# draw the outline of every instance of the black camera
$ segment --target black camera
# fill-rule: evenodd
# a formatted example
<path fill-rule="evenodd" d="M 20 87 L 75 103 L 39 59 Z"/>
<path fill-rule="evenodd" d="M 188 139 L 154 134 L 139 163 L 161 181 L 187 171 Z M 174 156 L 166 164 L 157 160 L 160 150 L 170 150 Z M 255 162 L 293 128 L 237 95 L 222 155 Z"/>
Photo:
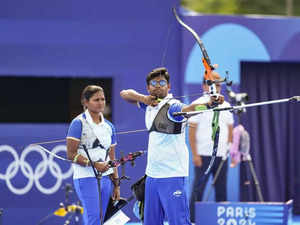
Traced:
<path fill-rule="evenodd" d="M 232 91 L 230 92 L 228 92 L 229 97 L 231 102 L 232 102 L 236 105 L 238 106 L 242 106 L 246 104 L 245 103 L 249 100 L 249 98 L 247 93 L 235 93 Z M 241 108 L 237 110 L 237 114 L 238 113 L 246 112 L 246 108 Z"/>
<path fill-rule="evenodd" d="M 243 106 L 249 99 L 249 97 L 247 93 L 234 93 L 236 92 L 232 91 L 231 84 L 232 86 L 232 81 L 230 81 L 226 78 L 228 81 L 226 83 L 226 90 L 229 97 L 231 103 L 238 106 Z M 234 112 L 239 113 L 246 112 L 246 108 L 241 108 L 237 110 Z M 226 74 L 228 78 L 228 72 L 228 71 L 226 71 Z"/>
<path fill-rule="evenodd" d="M 235 101 L 237 103 L 241 102 L 245 102 L 249 100 L 248 95 L 247 93 L 234 93 L 231 89 L 228 93 L 229 97 Z"/>

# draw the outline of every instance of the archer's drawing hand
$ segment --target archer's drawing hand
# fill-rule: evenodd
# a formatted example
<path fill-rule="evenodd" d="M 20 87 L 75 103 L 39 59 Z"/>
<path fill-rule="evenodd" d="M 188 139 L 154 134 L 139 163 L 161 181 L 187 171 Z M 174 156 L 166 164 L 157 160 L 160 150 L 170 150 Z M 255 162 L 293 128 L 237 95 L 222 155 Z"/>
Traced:
<path fill-rule="evenodd" d="M 109 162 L 96 162 L 95 165 L 95 169 L 96 167 L 97 171 L 102 172 L 106 172 L 110 167 L 108 163 Z"/>
<path fill-rule="evenodd" d="M 156 106 L 157 106 L 159 102 L 158 103 L 157 98 L 156 96 L 148 95 L 149 96 L 145 96 L 144 99 L 143 103 L 147 105 Z"/>

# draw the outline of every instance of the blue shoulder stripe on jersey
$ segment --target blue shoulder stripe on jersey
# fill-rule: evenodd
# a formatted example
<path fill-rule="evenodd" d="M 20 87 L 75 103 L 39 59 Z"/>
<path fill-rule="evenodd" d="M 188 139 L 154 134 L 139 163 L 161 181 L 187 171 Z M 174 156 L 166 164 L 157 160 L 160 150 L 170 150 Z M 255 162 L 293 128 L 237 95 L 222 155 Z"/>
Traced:
<path fill-rule="evenodd" d="M 71 137 L 79 139 L 81 139 L 82 127 L 82 123 L 80 119 L 79 118 L 75 118 L 71 123 L 68 130 L 67 137 Z"/>
<path fill-rule="evenodd" d="M 173 116 L 173 113 L 176 112 L 181 112 L 181 111 L 184 106 L 184 104 L 182 103 L 176 103 L 172 104 L 169 108 L 168 113 L 168 117 L 171 121 L 176 122 L 183 122 L 185 121 L 185 117 L 183 116 Z"/>
<path fill-rule="evenodd" d="M 146 110 L 147 106 L 147 105 L 141 102 L 138 102 L 141 109 Z"/>

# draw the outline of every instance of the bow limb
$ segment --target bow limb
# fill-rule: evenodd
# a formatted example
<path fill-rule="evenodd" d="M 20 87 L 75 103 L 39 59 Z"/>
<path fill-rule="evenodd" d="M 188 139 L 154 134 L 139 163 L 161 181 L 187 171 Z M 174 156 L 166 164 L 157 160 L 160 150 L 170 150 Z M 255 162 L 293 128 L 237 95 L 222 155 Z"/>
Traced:
<path fill-rule="evenodd" d="M 179 24 L 181 25 L 191 33 L 195 39 L 199 46 L 203 56 L 202 60 L 205 70 L 204 78 L 207 82 L 210 87 L 210 89 L 213 90 L 209 92 L 216 92 L 216 89 L 213 77 L 212 76 L 212 71 L 215 69 L 211 62 L 211 61 L 205 47 L 203 42 L 200 38 L 198 34 L 189 26 L 182 21 L 178 15 L 176 11 L 175 6 L 172 10 L 175 17 Z M 213 93 L 211 94 L 215 94 L 217 93 Z"/>
<path fill-rule="evenodd" d="M 211 63 L 210 59 L 202 41 L 196 32 L 189 26 L 182 21 L 178 15 L 176 11 L 175 7 L 171 10 L 173 10 L 173 14 L 174 14 L 177 21 L 185 28 L 191 33 L 196 40 L 200 48 L 204 58 L 206 62 L 206 65 L 212 70 L 214 70 L 214 68 Z"/>
<path fill-rule="evenodd" d="M 209 86 L 209 94 L 213 96 L 218 96 L 218 94 L 216 88 L 214 79 L 212 75 L 212 71 L 215 69 L 211 62 L 207 52 L 202 41 L 196 32 L 190 27 L 183 22 L 179 17 L 177 13 L 175 8 L 173 8 L 173 13 L 176 19 L 180 25 L 181 25 L 191 33 L 196 40 L 201 50 L 203 56 L 202 60 L 205 70 L 204 78 Z M 211 160 L 208 167 L 205 172 L 206 176 L 210 171 L 214 163 L 217 154 L 219 138 L 220 127 L 219 126 L 219 112 L 214 112 L 213 116 L 212 125 L 212 129 L 213 151 L 212 155 Z"/>

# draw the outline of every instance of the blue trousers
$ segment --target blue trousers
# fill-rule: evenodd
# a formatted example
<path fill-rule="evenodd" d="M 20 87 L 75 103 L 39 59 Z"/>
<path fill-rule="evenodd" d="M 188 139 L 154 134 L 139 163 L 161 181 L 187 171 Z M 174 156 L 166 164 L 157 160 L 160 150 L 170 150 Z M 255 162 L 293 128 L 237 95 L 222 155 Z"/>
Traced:
<path fill-rule="evenodd" d="M 84 178 L 76 179 L 73 181 L 76 192 L 82 204 L 84 211 L 83 215 L 83 219 L 84 225 L 100 225 L 100 209 L 98 189 L 97 181 L 95 177 Z M 105 215 L 108 204 L 112 191 L 112 182 L 108 176 L 104 176 L 101 180 L 101 194 L 102 208 L 102 212 L 103 220 Z"/>
<path fill-rule="evenodd" d="M 156 178 L 146 177 L 145 194 L 144 222 L 144 225 L 163 225 L 164 218 L 168 219 L 169 225 L 191 225 L 190 218 L 188 201 L 187 196 L 185 189 L 185 182 L 186 182 L 184 177 L 160 178 Z"/>

